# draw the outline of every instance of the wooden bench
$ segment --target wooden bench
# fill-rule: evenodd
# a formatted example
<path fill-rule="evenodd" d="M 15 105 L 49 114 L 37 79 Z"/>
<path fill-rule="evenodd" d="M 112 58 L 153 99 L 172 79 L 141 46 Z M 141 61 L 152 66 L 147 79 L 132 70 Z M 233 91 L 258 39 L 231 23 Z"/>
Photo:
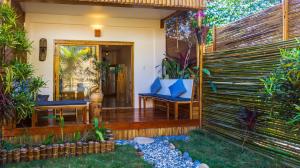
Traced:
<path fill-rule="evenodd" d="M 87 102 L 82 100 L 64 100 L 60 101 L 47 101 L 37 102 L 37 104 L 35 108 L 35 111 L 32 116 L 32 127 L 35 127 L 38 119 L 37 112 L 40 111 L 53 110 L 54 116 L 58 115 L 57 114 L 58 112 L 59 116 L 63 116 L 65 110 L 75 110 L 76 122 L 77 120 L 78 114 L 78 110 L 82 111 L 82 120 L 84 124 L 87 124 L 87 108 L 88 110 Z"/>
<path fill-rule="evenodd" d="M 190 105 L 189 106 L 189 115 L 191 120 L 193 117 L 193 112 L 194 92 L 194 80 L 192 79 L 183 79 L 183 82 L 187 91 L 187 92 L 183 94 L 179 97 L 175 98 L 172 97 L 170 92 L 169 90 L 169 86 L 170 86 L 178 80 L 176 79 L 161 79 L 160 82 L 162 87 L 159 91 L 159 92 L 155 94 L 151 94 L 150 91 L 150 87 L 148 93 L 145 93 L 139 94 L 139 110 L 141 110 L 142 109 L 142 105 L 143 103 L 143 110 L 147 109 L 146 108 L 146 105 L 148 100 L 152 100 L 154 106 L 155 108 L 155 102 L 158 101 L 163 102 L 166 104 L 167 110 L 167 116 L 169 119 L 170 111 L 170 104 L 174 104 L 174 107 L 175 119 L 178 120 L 178 113 L 179 105 L 186 104 Z"/>

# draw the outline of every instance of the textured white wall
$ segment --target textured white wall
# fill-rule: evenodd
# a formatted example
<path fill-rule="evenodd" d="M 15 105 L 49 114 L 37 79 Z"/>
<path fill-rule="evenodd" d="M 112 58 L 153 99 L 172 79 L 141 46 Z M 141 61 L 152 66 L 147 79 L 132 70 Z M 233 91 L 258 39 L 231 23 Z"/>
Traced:
<path fill-rule="evenodd" d="M 160 29 L 160 20 L 148 20 L 121 18 L 92 18 L 85 16 L 50 15 L 48 14 L 26 13 L 26 18 L 25 27 L 28 32 L 29 37 L 33 42 L 33 51 L 28 57 L 28 61 L 33 64 L 37 75 L 42 76 L 45 81 L 47 81 L 47 87 L 42 90 L 42 94 L 50 94 L 51 99 L 53 98 L 54 88 L 53 74 L 54 56 L 54 40 L 84 40 L 107 41 L 115 41 L 134 42 L 134 77 L 135 107 L 138 107 L 138 93 L 149 91 L 149 87 L 157 75 L 155 68 L 161 61 L 164 56 L 165 50 L 165 33 L 164 29 Z M 45 62 L 40 62 L 38 58 L 39 46 L 39 40 L 42 38 L 46 38 L 48 42 L 47 58 Z M 92 26 L 96 24 L 102 25 L 102 38 L 95 38 Z"/>

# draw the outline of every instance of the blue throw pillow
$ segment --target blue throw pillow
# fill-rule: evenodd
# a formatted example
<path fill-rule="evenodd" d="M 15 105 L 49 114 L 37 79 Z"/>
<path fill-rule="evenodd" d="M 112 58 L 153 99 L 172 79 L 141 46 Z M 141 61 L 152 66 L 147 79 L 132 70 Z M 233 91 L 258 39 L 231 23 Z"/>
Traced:
<path fill-rule="evenodd" d="M 182 79 L 178 79 L 176 82 L 169 87 L 170 92 L 172 97 L 177 98 L 175 97 L 180 97 L 181 95 L 187 92 L 186 88 L 185 87 Z"/>
<path fill-rule="evenodd" d="M 158 79 L 157 77 L 151 86 L 151 92 L 152 94 L 156 94 L 158 91 L 159 93 L 159 91 L 162 87 L 160 81 L 159 77 Z"/>

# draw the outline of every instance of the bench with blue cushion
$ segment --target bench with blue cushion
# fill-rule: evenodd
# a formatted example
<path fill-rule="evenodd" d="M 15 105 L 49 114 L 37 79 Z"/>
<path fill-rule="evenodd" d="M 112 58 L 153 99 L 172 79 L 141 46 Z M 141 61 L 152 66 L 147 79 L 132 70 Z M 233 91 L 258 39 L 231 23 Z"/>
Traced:
<path fill-rule="evenodd" d="M 153 84 L 152 85 L 147 93 L 140 93 L 139 96 L 139 109 L 141 109 L 142 103 L 143 101 L 143 109 L 146 109 L 146 103 L 149 99 L 153 101 L 154 106 L 155 108 L 155 103 L 156 101 L 165 102 L 167 106 L 167 115 L 168 119 L 170 113 L 169 109 L 170 104 L 174 103 L 174 108 L 175 118 L 177 121 L 178 117 L 178 106 L 181 104 L 189 104 L 190 110 L 190 119 L 192 119 L 193 105 L 194 85 L 194 80 L 192 79 L 182 79 L 186 92 L 177 97 L 173 95 L 172 94 L 169 87 L 171 86 L 179 80 L 177 79 L 160 79 L 160 87 L 159 91 L 155 93 L 151 93 L 151 88 Z"/>
<path fill-rule="evenodd" d="M 76 121 L 77 119 L 78 113 L 77 115 L 78 110 L 81 110 L 83 114 L 82 118 L 83 122 L 83 123 L 87 123 L 87 101 L 81 100 L 70 100 L 52 101 L 48 101 L 42 100 L 36 102 L 35 110 L 40 111 L 49 110 L 53 110 L 56 116 L 56 112 L 59 111 L 59 115 L 61 116 L 65 115 L 62 113 L 66 110 L 74 110 L 75 108 Z M 35 112 L 32 116 L 32 124 L 33 128 L 36 124 L 37 122 L 37 113 Z"/>

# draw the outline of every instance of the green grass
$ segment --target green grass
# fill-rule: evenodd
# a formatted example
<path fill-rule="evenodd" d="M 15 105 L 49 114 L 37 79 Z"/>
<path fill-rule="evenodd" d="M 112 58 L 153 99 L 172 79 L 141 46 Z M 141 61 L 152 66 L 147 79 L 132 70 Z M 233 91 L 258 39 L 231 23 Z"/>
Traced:
<path fill-rule="evenodd" d="M 80 157 L 64 158 L 45 160 L 29 162 L 25 163 L 11 164 L 7 165 L 7 168 L 148 168 L 152 167 L 143 160 L 143 159 L 136 156 L 134 147 L 129 146 L 118 146 L 115 152 L 103 154 L 97 154 L 82 156 Z"/>
<path fill-rule="evenodd" d="M 190 132 L 191 138 L 189 142 L 177 141 L 173 142 L 177 148 L 183 152 L 187 151 L 194 160 L 198 160 L 209 165 L 209 167 L 216 168 L 246 168 L 250 167 L 261 168 L 280 168 L 283 166 L 268 158 L 263 156 L 256 153 L 251 150 L 244 149 L 244 151 L 240 146 L 229 143 L 229 141 L 221 137 L 207 132 L 202 130 L 197 130 Z"/>

